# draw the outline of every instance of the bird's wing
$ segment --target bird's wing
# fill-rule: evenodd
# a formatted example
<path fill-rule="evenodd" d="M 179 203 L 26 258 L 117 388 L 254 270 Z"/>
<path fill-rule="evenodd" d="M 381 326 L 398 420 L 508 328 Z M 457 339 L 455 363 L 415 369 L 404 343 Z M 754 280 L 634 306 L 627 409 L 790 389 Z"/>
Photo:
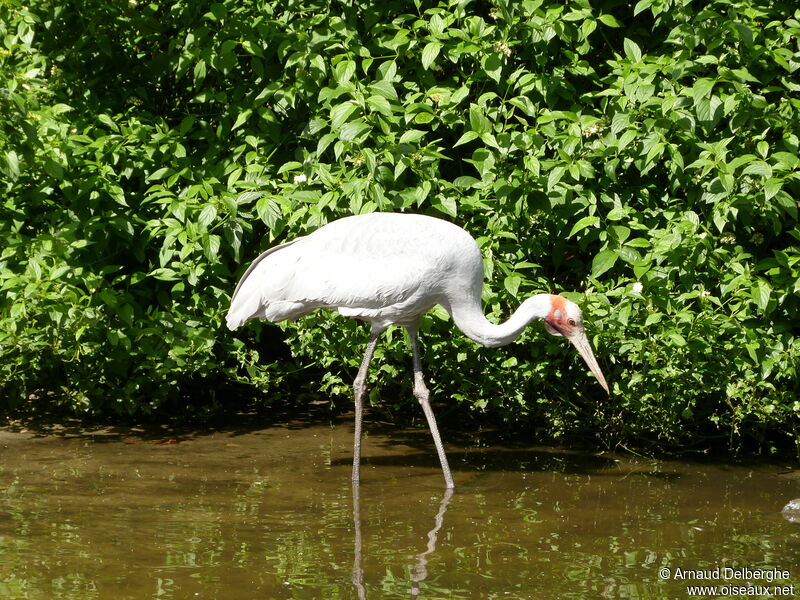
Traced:
<path fill-rule="evenodd" d="M 372 213 L 350 217 L 333 222 L 304 237 L 268 250 L 255 260 L 237 286 L 228 315 L 229 327 L 234 328 L 252 318 L 264 318 L 275 321 L 297 318 L 318 308 L 337 308 L 346 315 L 397 323 L 414 319 L 444 298 L 455 281 L 459 287 L 476 285 L 479 298 L 482 275 L 482 260 L 474 240 L 463 230 L 443 221 L 414 215 Z M 466 269 L 468 282 L 462 272 Z"/>
<path fill-rule="evenodd" d="M 292 277 L 292 247 L 301 242 L 303 238 L 296 239 L 270 248 L 257 257 L 242 276 L 234 292 L 226 318 L 228 328 L 234 330 L 249 320 L 258 317 L 273 320 L 281 320 L 288 318 L 303 307 L 283 302 L 280 291 Z"/>
<path fill-rule="evenodd" d="M 373 213 L 337 220 L 310 234 L 289 252 L 297 257 L 296 268 L 285 290 L 291 299 L 318 307 L 360 309 L 363 316 L 375 316 L 375 311 L 388 310 L 384 314 L 400 318 L 417 316 L 430 308 L 442 298 L 444 282 L 458 280 L 467 285 L 477 284 L 479 295 L 483 272 L 482 260 L 476 244 L 469 234 L 447 222 L 427 217 L 389 213 Z M 459 272 L 466 266 L 470 270 L 468 282 Z"/>
<path fill-rule="evenodd" d="M 298 261 L 297 268 L 287 291 L 293 299 L 321 306 L 377 309 L 405 302 L 417 292 L 423 279 L 423 268 L 414 261 L 409 262 L 402 256 L 387 255 L 371 256 L 367 253 L 351 253 L 345 248 L 333 248 L 329 246 L 322 251 L 302 255 Z"/>
<path fill-rule="evenodd" d="M 251 274 L 263 259 L 279 250 L 283 249 L 294 244 L 303 239 L 303 236 L 290 241 L 270 248 L 259 255 L 250 265 L 240 279 L 231 298 L 231 305 L 235 302 L 237 295 L 250 274 Z"/>

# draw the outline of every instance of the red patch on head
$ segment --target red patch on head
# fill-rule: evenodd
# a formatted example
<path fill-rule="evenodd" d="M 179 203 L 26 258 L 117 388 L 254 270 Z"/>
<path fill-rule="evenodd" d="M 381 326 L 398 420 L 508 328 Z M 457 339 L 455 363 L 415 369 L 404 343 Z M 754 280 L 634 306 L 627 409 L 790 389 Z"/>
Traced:
<path fill-rule="evenodd" d="M 550 318 L 555 318 L 555 311 L 560 311 L 561 318 L 564 318 L 566 315 L 566 299 L 559 295 L 550 295 L 551 303 L 551 309 Z"/>
<path fill-rule="evenodd" d="M 551 306 L 551 310 L 549 314 L 545 319 L 545 324 L 547 331 L 553 335 L 562 335 L 567 336 L 572 333 L 572 327 L 568 325 L 566 309 L 566 299 L 558 295 L 550 295 Z"/>

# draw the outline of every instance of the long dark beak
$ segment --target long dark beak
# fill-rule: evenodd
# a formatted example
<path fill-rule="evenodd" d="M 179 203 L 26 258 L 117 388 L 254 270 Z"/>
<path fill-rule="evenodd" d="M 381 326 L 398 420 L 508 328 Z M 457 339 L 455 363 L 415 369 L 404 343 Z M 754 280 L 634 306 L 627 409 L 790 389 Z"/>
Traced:
<path fill-rule="evenodd" d="M 585 361 L 587 365 L 605 391 L 610 394 L 609 388 L 602 372 L 596 360 L 586 335 L 584 331 L 580 330 L 567 337 L 573 345 L 574 345 Z"/>

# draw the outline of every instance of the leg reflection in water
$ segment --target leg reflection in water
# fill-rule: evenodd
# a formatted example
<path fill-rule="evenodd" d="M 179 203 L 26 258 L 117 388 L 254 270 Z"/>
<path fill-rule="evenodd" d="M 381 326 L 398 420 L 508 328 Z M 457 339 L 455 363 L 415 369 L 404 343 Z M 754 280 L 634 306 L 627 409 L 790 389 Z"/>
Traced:
<path fill-rule="evenodd" d="M 419 583 L 427 578 L 428 574 L 427 565 L 427 557 L 435 551 L 437 541 L 438 533 L 442 526 L 445 513 L 453 493 L 453 488 L 446 488 L 434 521 L 434 528 L 428 532 L 428 542 L 426 550 L 416 556 L 417 560 L 417 564 L 412 568 L 412 583 L 411 592 L 412 598 L 416 598 L 420 594 Z"/>
<path fill-rule="evenodd" d="M 453 488 L 446 488 L 434 520 L 434 526 L 427 534 L 427 545 L 425 551 L 416 555 L 417 563 L 412 569 L 411 578 L 411 598 L 417 598 L 420 593 L 420 583 L 428 577 L 427 565 L 429 556 L 435 551 L 438 535 L 443 523 L 445 513 L 453 494 Z M 354 561 L 352 575 L 352 581 L 356 589 L 359 600 L 366 600 L 366 589 L 364 585 L 363 556 L 363 548 L 360 509 L 360 486 L 358 482 L 353 482 L 352 490 L 354 530 L 355 534 L 354 551 Z"/>
<path fill-rule="evenodd" d="M 365 600 L 366 594 L 363 580 L 364 578 L 363 569 L 362 546 L 361 518 L 360 515 L 360 483 L 354 480 L 352 484 L 353 514 L 355 536 L 354 551 L 354 560 L 352 576 L 352 582 L 356 588 L 359 600 Z"/>

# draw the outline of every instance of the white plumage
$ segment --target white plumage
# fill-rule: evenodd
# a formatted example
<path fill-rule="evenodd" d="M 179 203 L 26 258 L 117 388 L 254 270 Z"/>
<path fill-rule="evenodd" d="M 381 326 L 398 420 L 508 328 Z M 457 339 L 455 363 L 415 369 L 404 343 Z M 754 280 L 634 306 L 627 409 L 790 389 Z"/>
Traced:
<path fill-rule="evenodd" d="M 502 345 L 515 340 L 532 319 L 543 319 L 550 334 L 566 336 L 576 346 L 604 388 L 608 388 L 583 331 L 581 310 L 575 304 L 560 296 L 540 293 L 525 300 L 508 321 L 499 325 L 492 324 L 484 317 L 481 307 L 481 294 L 484 274 L 481 254 L 474 239 L 461 228 L 446 221 L 421 215 L 389 213 L 371 213 L 337 220 L 308 235 L 274 247 L 261 254 L 248 268 L 234 291 L 227 317 L 228 328 L 235 329 L 253 318 L 279 321 L 298 318 L 318 308 L 335 308 L 343 315 L 369 321 L 372 330 L 365 357 L 354 383 L 356 407 L 356 437 L 354 451 L 353 482 L 359 481 L 361 423 L 367 371 L 379 334 L 391 324 L 403 325 L 409 330 L 414 366 L 414 393 L 424 410 L 435 441 L 448 488 L 454 486 L 429 401 L 429 394 L 422 377 L 417 338 L 420 317 L 438 303 L 445 308 L 465 335 L 486 346 Z"/>
<path fill-rule="evenodd" d="M 341 219 L 331 223 L 308 235 L 268 250 L 255 260 L 235 291 L 228 317 L 228 325 L 232 330 L 252 318 L 264 318 L 273 321 L 297 318 L 317 308 L 336 308 L 347 316 L 363 318 L 385 326 L 413 321 L 436 304 L 464 288 L 464 275 L 469 273 L 470 291 L 480 294 L 483 272 L 482 259 L 475 242 L 465 231 L 446 221 L 412 214 L 372 213 Z"/>

